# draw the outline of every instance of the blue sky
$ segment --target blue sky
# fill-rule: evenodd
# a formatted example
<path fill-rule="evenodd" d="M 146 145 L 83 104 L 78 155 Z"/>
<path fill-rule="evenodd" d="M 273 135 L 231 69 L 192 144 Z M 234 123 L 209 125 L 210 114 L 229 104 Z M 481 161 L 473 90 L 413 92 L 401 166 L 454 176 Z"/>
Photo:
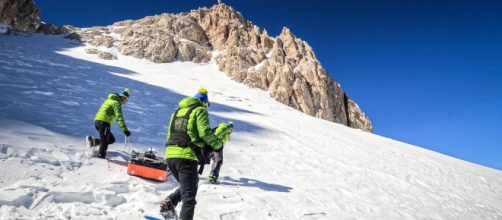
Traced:
<path fill-rule="evenodd" d="M 268 31 L 271 36 L 278 35 L 284 26 L 289 27 L 295 35 L 308 42 L 314 49 L 319 59 L 330 75 L 339 81 L 345 91 L 353 98 L 372 120 L 375 133 L 465 160 L 502 170 L 502 12 L 502 1 L 428 1 L 373 0 L 319 1 L 290 1 L 256 0 L 250 1 L 222 0 L 242 13 L 245 18 Z M 213 5 L 217 1 L 195 0 L 191 1 L 183 0 L 100 0 L 35 0 L 36 4 L 41 8 L 42 20 L 59 25 L 70 24 L 82 27 L 111 24 L 116 21 L 141 18 L 145 16 L 169 12 L 179 12 Z"/>

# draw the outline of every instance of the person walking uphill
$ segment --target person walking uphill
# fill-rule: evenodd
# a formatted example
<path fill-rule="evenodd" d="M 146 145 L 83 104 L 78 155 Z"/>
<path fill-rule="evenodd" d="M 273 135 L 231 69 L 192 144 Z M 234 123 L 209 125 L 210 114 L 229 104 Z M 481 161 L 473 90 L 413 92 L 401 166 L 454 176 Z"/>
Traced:
<path fill-rule="evenodd" d="M 221 149 L 208 151 L 208 155 L 209 157 L 213 162 L 211 166 L 211 170 L 209 175 L 208 178 L 209 182 L 213 184 L 218 184 L 219 182 L 218 180 L 220 172 L 223 162 L 223 146 Z M 223 139 L 225 142 L 229 140 L 230 133 L 229 133 L 225 135 L 224 134 Z M 221 129 L 221 126 L 219 126 L 213 129 L 216 134 L 220 133 L 219 129 Z M 234 126 L 233 122 L 228 122 L 228 124 L 232 129 L 233 131 L 233 126 Z"/>
<path fill-rule="evenodd" d="M 168 211 L 174 213 L 174 209 L 179 202 L 182 201 L 182 207 L 180 213 L 180 219 L 185 220 L 189 220 L 193 219 L 196 202 L 195 198 L 197 193 L 199 180 L 197 167 L 199 159 L 203 161 L 201 153 L 205 144 L 216 150 L 222 148 L 226 140 L 224 136 L 231 133 L 232 129 L 228 124 L 222 123 L 219 126 L 220 134 L 213 133 L 210 125 L 207 108 L 209 105 L 207 90 L 202 87 L 194 97 L 187 97 L 181 100 L 178 105 L 179 107 L 172 115 L 170 120 L 167 138 L 165 158 L 167 159 L 168 168 L 179 184 L 179 188 L 174 192 L 161 201 L 161 212 L 164 213 Z"/>
<path fill-rule="evenodd" d="M 130 95 L 130 91 L 126 88 L 122 93 L 117 93 L 109 94 L 108 97 L 101 106 L 96 114 L 94 119 L 94 123 L 95 127 L 99 133 L 100 137 L 99 138 L 95 138 L 91 136 L 86 136 L 86 141 L 89 147 L 100 145 L 98 156 L 100 158 L 105 158 L 108 147 L 109 144 L 113 144 L 115 142 L 115 138 L 111 131 L 111 126 L 116 119 L 119 127 L 128 138 L 131 134 L 126 125 L 122 112 L 122 106 L 127 102 Z"/>

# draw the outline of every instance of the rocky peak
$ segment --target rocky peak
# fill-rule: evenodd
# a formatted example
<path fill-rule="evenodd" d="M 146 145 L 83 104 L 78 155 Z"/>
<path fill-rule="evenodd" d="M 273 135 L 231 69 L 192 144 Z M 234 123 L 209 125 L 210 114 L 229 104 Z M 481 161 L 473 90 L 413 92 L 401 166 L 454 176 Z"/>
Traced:
<path fill-rule="evenodd" d="M 230 6 L 227 5 L 223 3 L 222 3 L 212 6 L 209 11 L 212 17 L 221 19 L 230 20 L 236 21 L 241 24 L 245 26 L 246 22 L 241 14 L 235 10 Z"/>
<path fill-rule="evenodd" d="M 289 28 L 285 27 L 284 26 L 279 36 L 277 37 L 283 40 L 285 40 L 294 41 L 296 38 L 292 32 L 291 32 Z"/>
<path fill-rule="evenodd" d="M 372 132 L 372 127 L 370 121 L 356 104 L 346 95 L 337 82 L 328 75 L 316 57 L 311 47 L 304 41 L 296 37 L 291 30 L 285 27 L 277 38 L 273 40 L 269 37 L 266 31 L 262 31 L 255 25 L 248 21 L 245 21 L 241 14 L 237 12 L 230 7 L 223 4 L 217 4 L 210 9 L 206 9 L 190 12 L 198 21 L 200 26 L 205 30 L 212 45 L 216 50 L 227 51 L 216 58 L 219 68 L 233 79 L 253 87 L 257 87 L 268 91 L 270 95 L 280 102 L 293 107 L 301 111 L 314 116 Z"/>
<path fill-rule="evenodd" d="M 227 74 L 232 79 L 252 87 L 256 87 L 268 91 L 271 96 L 280 102 L 310 115 L 368 131 L 372 131 L 371 122 L 354 101 L 345 93 L 337 82 L 327 74 L 310 46 L 304 41 L 296 37 L 289 28 L 284 28 L 279 36 L 271 38 L 266 31 L 248 21 L 238 12 L 228 5 L 221 3 L 208 8 L 199 8 L 188 13 L 166 14 L 146 17 L 142 19 L 118 22 L 108 27 L 98 27 L 87 29 L 80 29 L 75 37 L 95 46 L 118 47 L 123 54 L 141 58 L 145 58 L 157 63 L 170 62 L 177 60 L 199 62 L 208 62 L 212 59 L 211 52 L 216 51 L 222 52 L 214 58 L 220 70 Z"/>
<path fill-rule="evenodd" d="M 210 42 L 214 49 L 221 51 L 227 50 L 229 48 L 239 47 L 243 46 L 247 47 L 251 46 L 257 49 L 266 50 L 270 49 L 272 46 L 272 41 L 266 32 L 261 31 L 257 26 L 252 24 L 250 21 L 246 21 L 242 15 L 231 7 L 222 3 L 209 8 L 201 8 L 197 10 L 191 10 L 190 15 L 198 21 L 199 25 L 203 28 L 207 35 Z"/>

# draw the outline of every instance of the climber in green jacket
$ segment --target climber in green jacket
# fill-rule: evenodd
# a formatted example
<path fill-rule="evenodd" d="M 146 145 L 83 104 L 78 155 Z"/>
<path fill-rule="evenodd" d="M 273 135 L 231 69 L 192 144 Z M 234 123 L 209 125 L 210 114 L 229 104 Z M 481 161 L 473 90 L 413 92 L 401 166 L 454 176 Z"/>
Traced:
<path fill-rule="evenodd" d="M 210 125 L 207 108 L 209 105 L 208 97 L 206 89 L 201 88 L 194 97 L 187 97 L 181 100 L 178 105 L 179 107 L 172 115 L 170 120 L 167 138 L 165 157 L 167 160 L 169 170 L 178 182 L 180 187 L 165 199 L 161 201 L 161 212 L 170 212 L 174 213 L 174 208 L 181 200 L 183 203 L 180 215 L 180 219 L 187 220 L 193 219 L 196 202 L 195 198 L 197 193 L 197 188 L 199 179 L 197 170 L 198 160 L 201 160 L 201 156 L 202 148 L 206 145 L 214 149 L 221 149 L 228 139 L 228 135 L 232 132 L 232 127 L 225 123 L 221 123 L 218 127 L 219 132 L 213 132 Z"/>
<path fill-rule="evenodd" d="M 113 144 L 115 142 L 115 138 L 111 132 L 111 125 L 117 120 L 119 127 L 128 138 L 131 134 L 126 125 L 122 112 L 122 106 L 127 102 L 130 95 L 130 90 L 126 88 L 122 93 L 117 93 L 109 94 L 108 97 L 101 106 L 95 116 L 94 121 L 95 127 L 101 136 L 99 138 L 95 138 L 91 136 L 86 136 L 86 142 L 89 147 L 100 145 L 98 156 L 100 158 L 105 158 L 107 149 L 109 144 Z"/>
<path fill-rule="evenodd" d="M 219 182 L 218 180 L 220 172 L 223 162 L 223 147 L 217 150 L 211 149 L 206 150 L 205 152 L 207 157 L 206 161 L 209 165 L 209 161 L 212 160 L 213 162 L 211 166 L 211 170 L 208 177 L 209 182 L 213 184 L 218 184 Z M 222 131 L 219 131 L 224 128 L 223 126 L 219 125 L 219 126 L 213 129 L 214 133 L 218 134 Z M 223 136 L 223 141 L 226 142 L 230 137 L 230 133 L 227 133 L 227 134 Z M 234 126 L 233 122 L 228 122 L 227 125 L 229 125 L 232 129 L 233 131 L 233 126 Z"/>

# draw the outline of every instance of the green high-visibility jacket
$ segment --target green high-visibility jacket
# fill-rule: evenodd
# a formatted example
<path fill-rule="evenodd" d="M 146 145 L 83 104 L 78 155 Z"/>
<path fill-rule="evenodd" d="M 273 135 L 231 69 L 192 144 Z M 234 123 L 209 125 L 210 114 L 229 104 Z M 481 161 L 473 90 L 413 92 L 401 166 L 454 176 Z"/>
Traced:
<path fill-rule="evenodd" d="M 103 103 L 98 111 L 95 116 L 94 121 L 98 121 L 97 120 L 106 122 L 110 124 L 110 127 L 114 122 L 116 119 L 118 124 L 122 132 L 128 131 L 122 112 L 120 96 L 116 94 L 109 94 L 108 97 Z"/>
<path fill-rule="evenodd" d="M 179 110 L 176 117 L 183 117 L 188 111 L 190 107 L 195 106 L 188 118 L 187 133 L 192 143 L 202 148 L 206 144 L 217 150 L 221 148 L 224 144 L 224 140 L 213 133 L 212 132 L 207 109 L 199 99 L 192 97 L 187 97 L 178 102 Z M 166 159 L 173 158 L 179 158 L 193 160 L 197 161 L 197 156 L 190 147 L 182 147 L 174 145 L 166 145 L 165 157 Z M 167 138 L 169 141 L 172 122 L 175 114 L 173 113 L 170 120 Z"/>

